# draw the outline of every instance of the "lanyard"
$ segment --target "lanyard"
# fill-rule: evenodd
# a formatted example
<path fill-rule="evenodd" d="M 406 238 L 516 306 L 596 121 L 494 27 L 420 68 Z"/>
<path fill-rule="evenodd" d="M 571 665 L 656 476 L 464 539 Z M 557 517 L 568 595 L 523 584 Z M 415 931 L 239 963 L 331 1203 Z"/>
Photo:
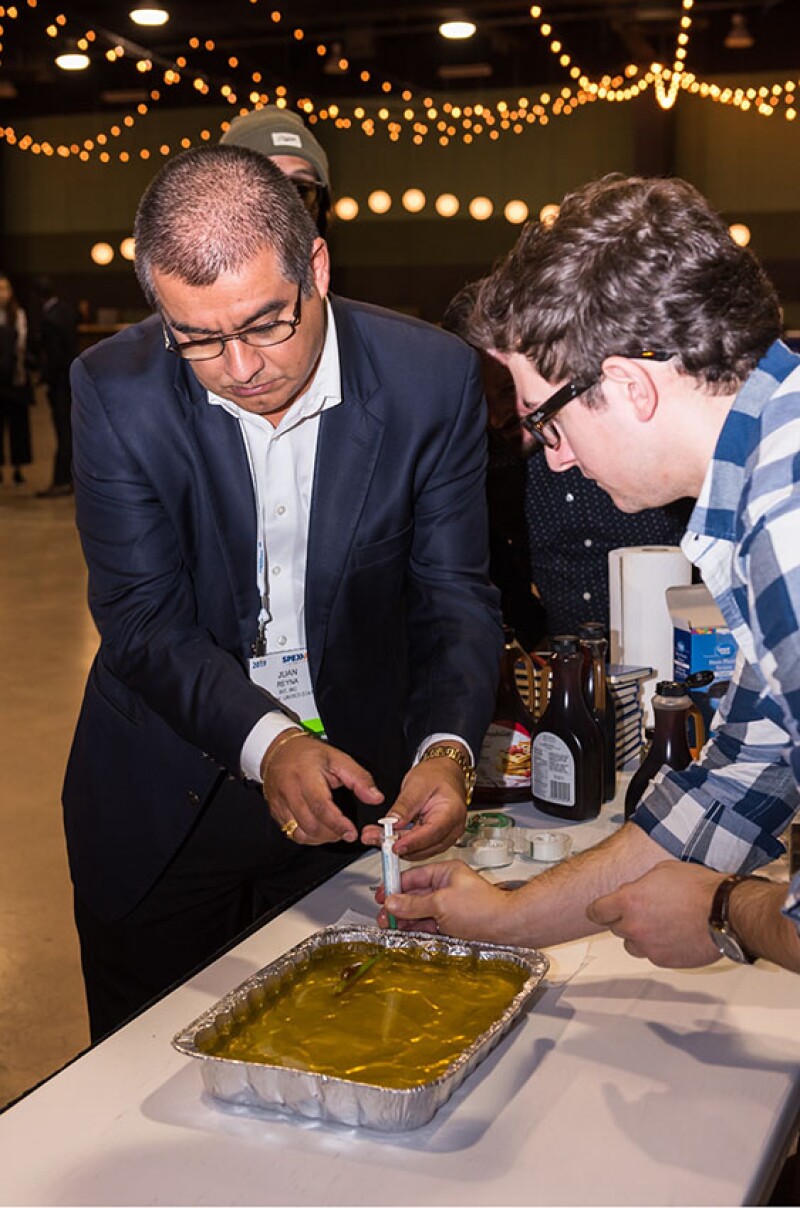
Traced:
<path fill-rule="evenodd" d="M 247 427 L 240 415 L 238 419 L 244 443 L 254 491 L 256 511 L 256 584 L 260 605 L 257 623 L 256 639 L 252 644 L 252 655 L 261 656 L 266 654 L 267 643 L 266 638 L 266 628 L 272 617 L 269 605 L 269 590 L 266 569 L 267 557 L 262 502 L 259 496 L 258 481 L 254 466 L 252 452 L 248 438 Z"/>

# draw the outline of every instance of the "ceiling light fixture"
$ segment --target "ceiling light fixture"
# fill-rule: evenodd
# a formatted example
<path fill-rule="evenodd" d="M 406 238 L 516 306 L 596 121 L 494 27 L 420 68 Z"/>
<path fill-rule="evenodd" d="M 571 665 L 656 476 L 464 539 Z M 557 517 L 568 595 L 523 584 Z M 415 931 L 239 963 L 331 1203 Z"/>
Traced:
<path fill-rule="evenodd" d="M 90 63 L 89 56 L 84 53 L 76 51 L 69 51 L 58 55 L 55 59 L 55 63 L 61 70 L 68 71 L 79 71 L 84 70 L 89 67 Z"/>
<path fill-rule="evenodd" d="M 442 37 L 452 40 L 462 40 L 470 38 L 476 33 L 476 26 L 473 22 L 466 20 L 449 20 L 442 22 L 439 26 L 439 32 Z"/>
<path fill-rule="evenodd" d="M 754 39 L 749 29 L 743 12 L 733 12 L 731 19 L 731 26 L 724 40 L 724 48 L 729 49 L 750 49 L 754 44 Z"/>
<path fill-rule="evenodd" d="M 165 24 L 169 19 L 170 14 L 166 9 L 155 7 L 147 7 L 141 6 L 130 11 L 129 15 L 131 20 L 135 23 L 141 26 L 160 26 Z"/>

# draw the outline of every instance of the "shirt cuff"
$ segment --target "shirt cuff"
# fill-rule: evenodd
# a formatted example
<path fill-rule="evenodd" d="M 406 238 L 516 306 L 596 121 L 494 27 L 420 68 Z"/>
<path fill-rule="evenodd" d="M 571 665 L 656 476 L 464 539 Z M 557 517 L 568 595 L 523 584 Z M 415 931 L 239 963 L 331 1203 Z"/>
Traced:
<path fill-rule="evenodd" d="M 473 767 L 475 764 L 474 754 L 470 746 L 463 737 L 454 734 L 446 733 L 434 733 L 423 740 L 417 749 L 412 766 L 416 766 L 419 762 L 426 751 L 433 745 L 441 743 L 449 743 L 456 742 L 464 746 L 469 754 Z"/>
<path fill-rule="evenodd" d="M 243 775 L 251 780 L 261 783 L 261 765 L 265 752 L 277 736 L 286 730 L 298 728 L 297 723 L 292 721 L 283 713 L 277 710 L 273 710 L 258 721 L 250 732 L 243 745 L 240 758 L 240 765 Z"/>

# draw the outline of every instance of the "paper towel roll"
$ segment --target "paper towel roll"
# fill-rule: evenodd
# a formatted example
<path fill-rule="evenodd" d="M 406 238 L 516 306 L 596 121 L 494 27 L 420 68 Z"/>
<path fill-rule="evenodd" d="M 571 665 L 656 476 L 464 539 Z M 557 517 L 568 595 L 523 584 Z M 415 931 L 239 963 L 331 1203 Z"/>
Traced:
<path fill-rule="evenodd" d="M 641 546 L 610 550 L 609 555 L 610 654 L 612 663 L 653 667 L 654 675 L 643 684 L 643 693 L 646 725 L 652 722 L 650 703 L 658 679 L 673 679 L 673 629 L 665 594 L 668 587 L 689 584 L 691 580 L 691 564 L 677 546 Z"/>

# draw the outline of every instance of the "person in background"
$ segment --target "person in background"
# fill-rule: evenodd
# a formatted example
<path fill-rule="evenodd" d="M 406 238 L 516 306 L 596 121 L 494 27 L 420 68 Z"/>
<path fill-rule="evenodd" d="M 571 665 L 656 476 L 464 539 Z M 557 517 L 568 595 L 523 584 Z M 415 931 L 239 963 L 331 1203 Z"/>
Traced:
<path fill-rule="evenodd" d="M 523 433 L 516 411 L 513 381 L 507 370 L 494 358 L 479 350 L 483 384 L 488 410 L 487 434 L 488 450 L 487 479 L 487 501 L 490 549 L 490 577 L 500 592 L 503 618 L 526 650 L 533 650 L 547 631 L 544 606 L 532 590 L 528 541 L 524 514 L 525 464 L 522 453 Z M 442 317 L 442 327 L 467 342 L 468 324 L 480 284 L 477 280 L 465 286 L 452 298 Z"/>
<path fill-rule="evenodd" d="M 681 546 L 714 595 L 739 649 L 736 670 L 718 712 L 716 734 L 684 772 L 663 769 L 646 790 L 633 817 L 615 835 L 510 893 L 496 888 L 461 863 L 440 863 L 403 874 L 403 891 L 383 905 L 406 925 L 531 946 L 549 945 L 613 925 L 640 951 L 679 965 L 713 958 L 714 951 L 747 962 L 759 951 L 797 967 L 791 928 L 800 927 L 800 875 L 776 890 L 749 883 L 754 870 L 785 853 L 780 838 L 799 806 L 800 762 L 800 359 L 780 341 L 780 314 L 775 290 L 752 252 L 733 243 L 725 223 L 696 190 L 684 181 L 612 176 L 585 186 L 566 198 L 553 225 L 532 224 L 480 291 L 470 327 L 473 343 L 492 350 L 510 371 L 527 414 L 523 422 L 540 443 L 552 471 L 578 469 L 604 489 L 622 511 L 632 513 L 688 496 L 698 498 Z M 677 861 L 707 866 L 710 876 L 677 866 Z M 740 915 L 747 915 L 747 937 L 735 935 Z M 670 940 L 659 949 L 658 929 Z"/>
<path fill-rule="evenodd" d="M 70 367 L 77 353 L 77 334 L 78 316 L 76 306 L 59 296 L 50 277 L 41 277 L 34 283 L 41 305 L 38 351 L 39 367 L 51 411 L 56 441 L 52 481 L 46 489 L 37 492 L 38 498 L 53 498 L 73 494 L 71 471 L 72 450 L 71 429 L 71 392 L 69 378 Z"/>
<path fill-rule="evenodd" d="M 320 236 L 326 237 L 332 202 L 328 160 L 326 152 L 297 113 L 270 105 L 235 118 L 222 136 L 220 143 L 245 147 L 265 155 L 293 182 L 305 207 L 314 221 Z"/>
<path fill-rule="evenodd" d="M 492 541 L 492 571 L 498 574 L 506 619 L 521 635 L 535 631 L 537 640 L 545 634 L 577 633 L 581 624 L 597 620 L 609 627 L 609 593 L 608 552 L 619 547 L 658 544 L 677 545 L 684 533 L 693 502 L 687 500 L 629 515 L 620 511 L 605 492 L 574 468 L 557 477 L 550 471 L 540 443 L 520 424 L 526 409 L 517 399 L 511 372 L 488 350 L 479 349 L 489 410 L 489 468 L 487 483 Z M 467 284 L 450 302 L 441 324 L 470 343 L 469 323 L 481 282 Z M 526 624 L 530 609 L 517 582 L 520 569 L 526 580 L 528 594 L 533 583 L 540 613 Z M 523 642 L 531 650 L 536 641 Z"/>
<path fill-rule="evenodd" d="M 485 492 L 485 417 L 476 355 L 453 337 L 419 321 L 329 295 L 328 250 L 291 182 L 266 156 L 242 147 L 218 144 L 178 155 L 162 168 L 140 202 L 135 228 L 137 276 L 156 314 L 84 353 L 73 365 L 73 473 L 78 527 L 89 571 L 89 601 L 102 641 L 89 676 L 64 785 L 65 826 L 93 1039 L 103 1035 L 234 940 L 243 930 L 321 882 L 357 854 L 356 840 L 378 846 L 383 834 L 376 821 L 389 807 L 399 821 L 398 854 L 415 860 L 446 850 L 463 832 L 474 758 L 492 713 L 502 637 L 496 591 L 489 582 Z"/>
<path fill-rule="evenodd" d="M 32 399 L 27 363 L 28 328 L 26 313 L 17 300 L 11 282 L 5 273 L 0 272 L 0 468 L 6 463 L 6 433 L 8 440 L 8 460 L 13 468 L 13 483 L 20 486 L 26 482 L 22 468 L 32 462 L 29 410 Z"/>

